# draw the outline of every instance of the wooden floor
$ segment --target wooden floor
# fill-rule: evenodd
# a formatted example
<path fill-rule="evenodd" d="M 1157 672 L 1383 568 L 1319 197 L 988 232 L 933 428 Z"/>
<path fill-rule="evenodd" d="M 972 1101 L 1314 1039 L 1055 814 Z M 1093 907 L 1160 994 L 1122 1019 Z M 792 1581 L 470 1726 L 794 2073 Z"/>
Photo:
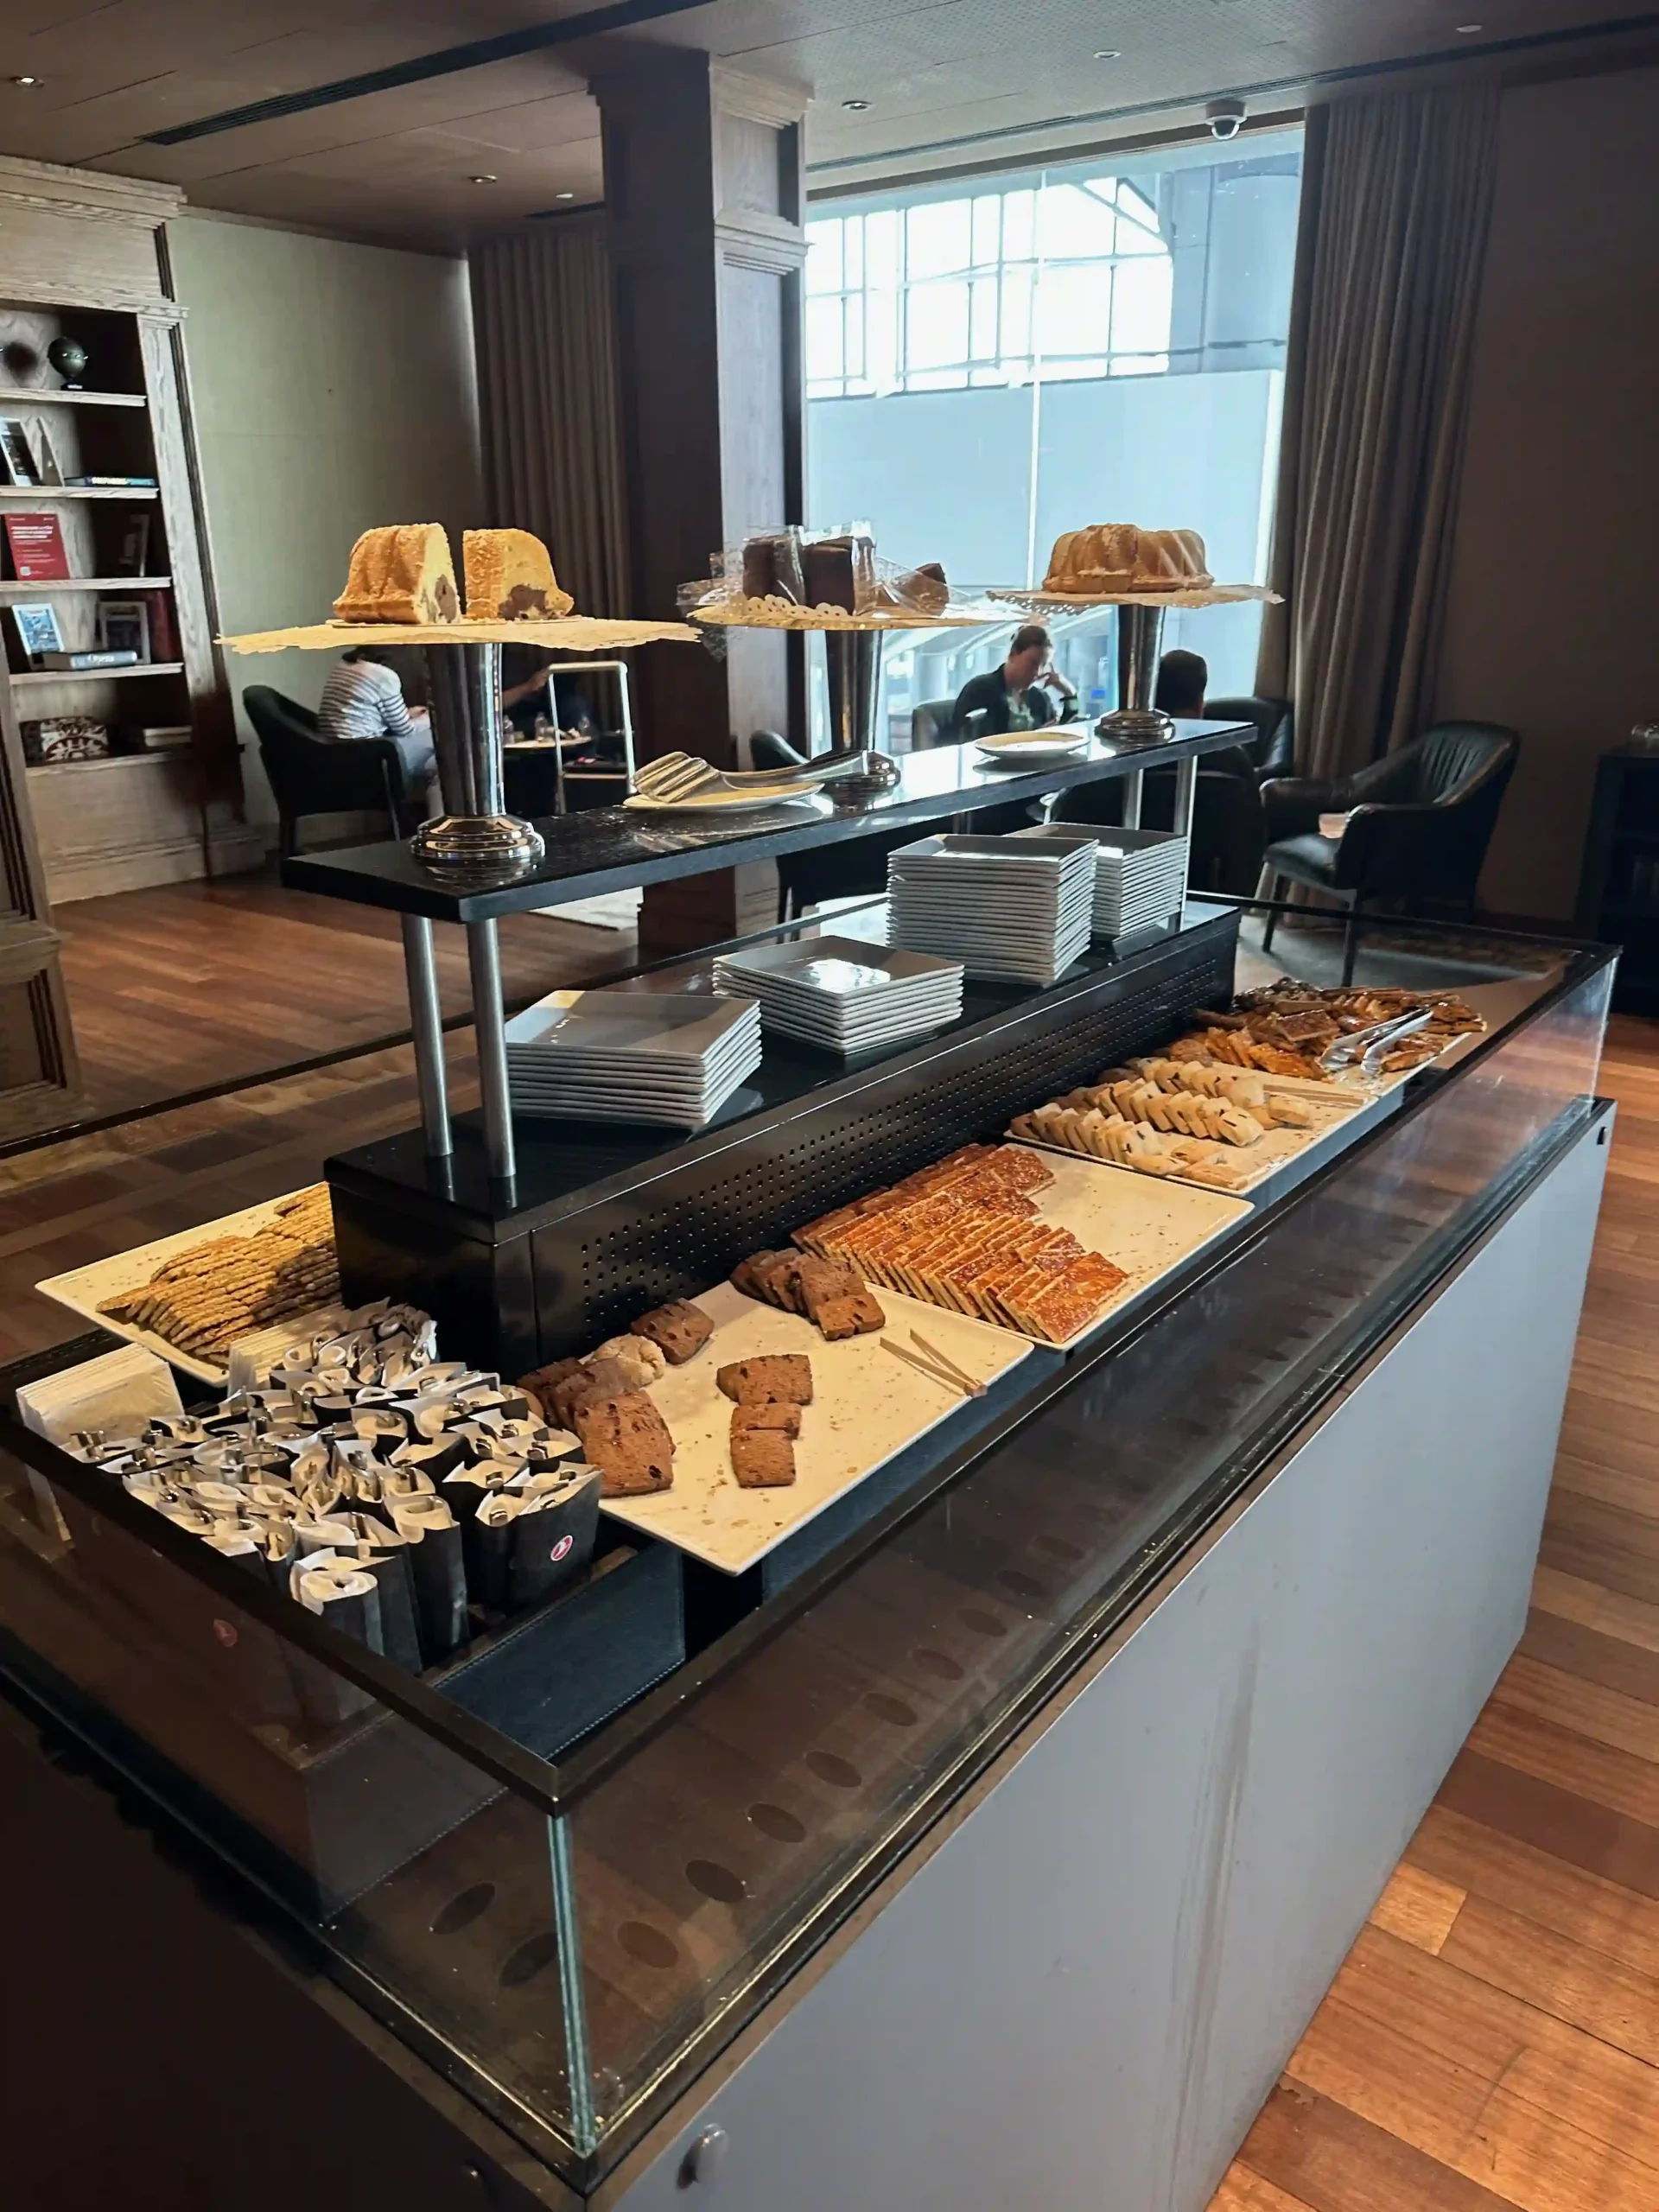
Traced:
<path fill-rule="evenodd" d="M 1525 1640 L 1214 2201 L 1214 2212 L 1649 2212 L 1659 2207 L 1659 1024 L 1616 1021 L 1603 1081 L 1621 1109 L 1530 1624 Z M 415 1119 L 412 1073 L 406 1047 L 0 1162 L 0 1357 L 56 1340 L 73 1325 L 29 1288 L 35 1278 L 313 1179 L 326 1153 Z M 474 1089 L 469 1045 L 452 1039 L 452 1071 L 461 1103 Z"/>
<path fill-rule="evenodd" d="M 1602 1086 L 1621 1108 L 1529 1624 L 1522 1643 L 1214 2201 L 1211 2212 L 1648 2212 L 1659 2206 L 1659 1024 L 1616 1021 Z"/>
<path fill-rule="evenodd" d="M 210 1086 L 249 1078 L 331 1052 L 372 1044 L 409 1027 L 398 917 L 283 888 L 266 874 L 185 883 L 76 902 L 54 910 L 86 1095 L 76 1118 L 97 1118 Z M 519 915 L 501 925 L 504 984 L 509 998 L 522 999 L 626 963 L 632 957 L 633 934 Z M 445 1013 L 460 1013 L 467 1003 L 465 940 L 459 929 L 440 927 L 436 933 Z"/>

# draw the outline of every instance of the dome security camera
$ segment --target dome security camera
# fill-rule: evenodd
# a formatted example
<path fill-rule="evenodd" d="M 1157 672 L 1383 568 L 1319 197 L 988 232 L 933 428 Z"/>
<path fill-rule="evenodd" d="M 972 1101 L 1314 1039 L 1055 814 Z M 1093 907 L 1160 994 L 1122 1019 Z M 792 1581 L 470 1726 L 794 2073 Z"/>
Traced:
<path fill-rule="evenodd" d="M 1211 100 L 1205 108 L 1205 119 L 1211 136 L 1219 142 L 1230 141 L 1240 133 L 1247 115 L 1246 105 L 1243 99 L 1232 96 Z"/>

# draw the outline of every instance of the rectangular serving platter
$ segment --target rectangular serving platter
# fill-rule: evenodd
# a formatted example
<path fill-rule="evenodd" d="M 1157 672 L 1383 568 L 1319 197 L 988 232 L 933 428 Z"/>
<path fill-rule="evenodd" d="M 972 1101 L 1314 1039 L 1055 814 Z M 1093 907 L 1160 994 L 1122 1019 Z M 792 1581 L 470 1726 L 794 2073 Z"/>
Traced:
<path fill-rule="evenodd" d="M 1322 1110 L 1319 1125 L 1308 1129 L 1278 1128 L 1266 1132 L 1249 1147 L 1230 1147 L 1216 1141 L 1208 1148 L 1217 1156 L 1229 1155 L 1244 1172 L 1222 1195 L 1243 1196 L 1255 1192 L 1294 1162 L 1302 1160 L 1336 1137 L 1346 1124 L 1374 1102 L 1374 1095 L 1344 1090 L 1332 1096 L 1335 1088 L 1297 1078 L 1271 1078 L 1272 1086 L 1290 1091 Z M 1010 1128 L 1010 1141 L 1088 1166 L 1141 1174 L 1140 1170 L 1124 1170 L 1120 1163 L 1101 1160 L 1028 1135 L 1016 1137 Z M 1174 1173 L 1165 1178 L 1140 1175 L 1142 1181 L 1170 1183 L 1214 1192 L 1220 1187 L 1192 1176 Z"/>
<path fill-rule="evenodd" d="M 178 1232 L 41 1281 L 35 1286 L 39 1292 L 97 1327 L 152 1351 L 176 1369 L 221 1389 L 226 1385 L 227 1369 L 178 1348 L 149 1330 L 117 1319 L 99 1311 L 99 1303 L 145 1284 L 166 1261 L 219 1237 L 251 1235 L 276 1221 L 279 1208 L 319 1185 L 309 1185 L 185 1231 Z M 296 1316 L 293 1325 L 302 1330 L 305 1316 Z"/>
<path fill-rule="evenodd" d="M 879 1333 L 827 1343 L 810 1320 L 759 1302 L 724 1282 L 699 1295 L 696 1302 L 715 1324 L 715 1336 L 692 1360 L 667 1372 L 650 1392 L 677 1445 L 672 1488 L 652 1496 L 607 1499 L 604 1514 L 730 1574 L 749 1569 L 852 1488 L 938 1426 L 965 1402 L 963 1391 L 925 1376 L 881 1347 L 884 1336 L 915 1352 L 910 1332 L 915 1329 L 976 1379 L 988 1385 L 1020 1364 L 1033 1350 L 1028 1338 L 884 1290 L 877 1294 L 887 1320 Z M 779 1488 L 744 1489 L 731 1472 L 728 1439 L 733 1404 L 715 1385 L 718 1367 L 737 1360 L 785 1351 L 804 1354 L 811 1360 L 815 1399 L 803 1409 L 802 1433 L 795 1444 L 796 1482 Z"/>

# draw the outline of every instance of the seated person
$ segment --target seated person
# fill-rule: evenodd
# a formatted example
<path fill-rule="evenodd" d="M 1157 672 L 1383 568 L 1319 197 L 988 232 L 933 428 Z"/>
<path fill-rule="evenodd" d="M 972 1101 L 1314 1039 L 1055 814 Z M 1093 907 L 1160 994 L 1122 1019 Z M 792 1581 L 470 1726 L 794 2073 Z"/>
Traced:
<path fill-rule="evenodd" d="M 1031 731 L 1064 718 L 1046 687 L 1054 688 L 1068 716 L 1076 710 L 1077 690 L 1052 664 L 1052 639 L 1042 625 L 1028 624 L 1014 633 L 1007 657 L 1001 666 L 970 680 L 959 693 L 954 711 L 958 739 L 968 736 L 967 716 L 983 711 L 985 719 L 975 734 L 991 735 Z"/>
<path fill-rule="evenodd" d="M 1154 702 L 1155 709 L 1178 718 L 1201 718 L 1204 714 L 1208 679 L 1207 662 L 1199 655 L 1175 648 L 1163 654 L 1160 662 Z"/>
<path fill-rule="evenodd" d="M 537 717 L 547 710 L 550 677 L 556 675 L 554 655 L 543 647 L 508 645 L 503 649 L 501 707 L 512 730 L 527 737 L 533 733 Z M 558 728 L 589 738 L 601 734 L 587 698 L 573 680 L 562 684 L 554 683 Z"/>
<path fill-rule="evenodd" d="M 429 810 L 437 806 L 435 749 L 426 707 L 408 705 L 401 681 L 385 654 L 373 647 L 361 647 L 346 652 L 327 677 L 318 709 L 318 737 L 327 742 L 348 742 L 385 738 L 393 743 L 403 763 L 408 789 L 424 787 Z"/>

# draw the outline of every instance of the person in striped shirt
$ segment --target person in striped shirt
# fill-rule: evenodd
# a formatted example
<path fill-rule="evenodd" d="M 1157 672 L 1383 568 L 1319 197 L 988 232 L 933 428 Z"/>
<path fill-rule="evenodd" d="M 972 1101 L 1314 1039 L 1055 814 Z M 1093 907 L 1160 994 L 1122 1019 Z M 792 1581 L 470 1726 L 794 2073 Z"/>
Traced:
<path fill-rule="evenodd" d="M 406 784 L 411 788 L 425 785 L 429 811 L 437 811 L 435 749 L 425 707 L 410 708 L 396 671 L 373 648 L 361 647 L 346 652 L 327 677 L 318 709 L 318 736 L 327 742 L 350 742 L 385 738 L 393 742 L 404 764 Z"/>

